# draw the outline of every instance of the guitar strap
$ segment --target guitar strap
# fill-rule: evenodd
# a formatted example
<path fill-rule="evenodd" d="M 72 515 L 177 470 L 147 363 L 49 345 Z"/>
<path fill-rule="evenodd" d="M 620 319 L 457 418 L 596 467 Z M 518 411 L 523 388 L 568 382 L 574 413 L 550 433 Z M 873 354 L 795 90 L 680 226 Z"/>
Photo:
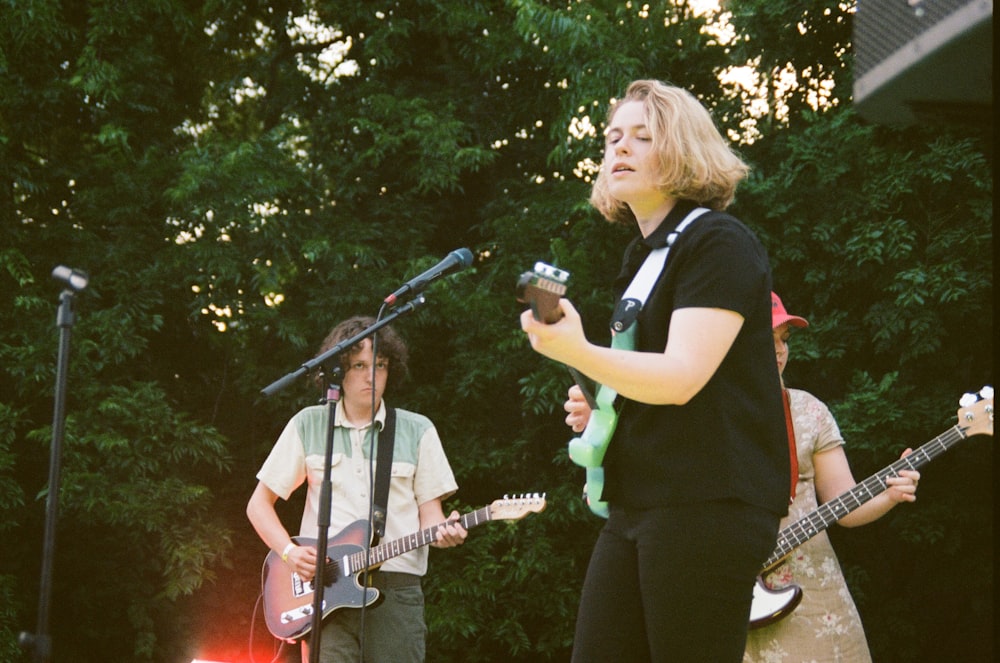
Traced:
<path fill-rule="evenodd" d="M 374 493 L 373 526 L 375 535 L 374 544 L 384 535 L 386 523 L 389 482 L 391 471 L 396 425 L 396 409 L 387 405 L 385 421 L 378 438 L 377 460 Z"/>
<path fill-rule="evenodd" d="M 798 474 L 797 445 L 794 430 L 790 407 L 790 396 L 788 390 L 783 388 L 782 390 L 787 432 L 787 436 L 789 445 L 790 465 L 790 482 L 791 486 L 790 491 L 790 504 L 794 499 L 796 493 Z"/>
<path fill-rule="evenodd" d="M 615 335 L 627 330 L 631 327 L 663 270 L 670 248 L 676 240 L 680 233 L 700 216 L 710 210 L 703 207 L 695 207 L 668 236 L 665 245 L 650 252 L 626 289 L 616 310 L 611 329 Z M 630 346 L 626 349 L 634 349 L 634 337 Z"/>

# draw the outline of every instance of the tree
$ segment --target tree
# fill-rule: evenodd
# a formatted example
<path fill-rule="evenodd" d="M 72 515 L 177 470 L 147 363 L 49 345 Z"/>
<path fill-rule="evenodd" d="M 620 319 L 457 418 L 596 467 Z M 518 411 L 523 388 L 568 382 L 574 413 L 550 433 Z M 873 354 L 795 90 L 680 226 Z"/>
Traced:
<path fill-rule="evenodd" d="M 190 8 L 180 3 L 143 4 L 123 13 L 112 3 L 7 2 L 3 8 L 0 111 L 0 176 L 4 218 L 0 229 L 5 297 L 0 300 L 0 347 L 4 378 L 0 398 L 7 423 L 0 480 L 3 484 L 5 536 L 2 592 L 13 597 L 3 622 L 5 655 L 12 661 L 13 633 L 32 629 L 38 579 L 56 345 L 55 308 L 57 290 L 47 274 L 60 263 L 90 270 L 96 278 L 79 299 L 70 366 L 52 621 L 55 659 L 151 660 L 155 652 L 168 658 L 177 646 L 156 636 L 172 621 L 175 601 L 213 577 L 227 547 L 229 526 L 212 517 L 209 481 L 220 482 L 230 462 L 224 439 L 206 415 L 192 410 L 183 393 L 185 369 L 170 372 L 170 356 L 157 345 L 187 323 L 186 291 L 170 288 L 170 260 L 177 250 L 166 231 L 167 210 L 153 193 L 175 176 L 176 127 L 191 111 L 205 82 L 196 75 L 204 53 Z"/>
<path fill-rule="evenodd" d="M 80 297 L 73 352 L 56 589 L 61 607 L 53 617 L 56 651 L 75 660 L 179 660 L 199 654 L 222 660 L 244 656 L 251 632 L 259 660 L 273 648 L 253 611 L 264 550 L 242 513 L 258 468 L 288 415 L 317 396 L 307 379 L 266 398 L 259 390 L 309 359 L 332 324 L 354 313 L 375 314 L 386 294 L 460 245 L 474 250 L 475 265 L 426 290 L 427 303 L 395 323 L 411 346 L 413 378 L 392 401 L 429 415 L 440 429 L 462 489 L 451 505 L 465 512 L 509 493 L 546 492 L 549 507 L 520 521 L 477 528 L 461 549 L 433 555 L 427 583 L 430 661 L 566 660 L 580 583 L 599 522 L 579 500 L 583 472 L 568 461 L 560 406 L 570 379 L 565 369 L 532 354 L 517 327 L 513 285 L 520 273 L 541 259 L 571 271 L 570 293 L 594 341 L 607 341 L 611 277 L 630 229 L 607 225 L 586 203 L 608 102 L 634 78 L 655 77 L 682 84 L 703 98 L 755 169 L 734 207 L 764 238 L 785 303 L 812 320 L 789 376 L 836 407 L 856 474 L 880 468 L 945 425 L 957 394 L 991 379 L 990 156 L 977 127 L 901 131 L 865 125 L 848 108 L 850 8 L 834 3 L 728 3 L 728 13 L 699 13 L 691 3 L 408 0 L 367 3 L 301 0 L 112 3 L 6 2 L 0 31 L 0 260 L 9 295 L 0 299 L 0 504 L 4 558 L 17 561 L 1 575 L 0 648 L 32 623 L 55 354 L 53 265 L 88 268 L 93 283 Z M 961 601 L 988 607 L 991 594 L 966 579 L 989 577 L 989 447 L 972 440 L 926 471 L 918 505 L 838 543 L 880 660 L 915 660 L 940 644 L 971 655 L 991 641 L 983 621 L 967 621 L 963 644 L 933 626 L 922 592 L 939 592 L 942 612 Z M 746 62 L 774 83 L 785 70 L 797 72 L 799 88 L 766 87 L 766 107 L 719 76 Z M 892 546 L 911 562 L 892 566 L 871 551 Z M 914 609 L 880 608 L 902 586 Z M 300 504 L 281 505 L 294 524 Z M 907 582 L 906 573 L 925 575 L 931 584 Z"/>

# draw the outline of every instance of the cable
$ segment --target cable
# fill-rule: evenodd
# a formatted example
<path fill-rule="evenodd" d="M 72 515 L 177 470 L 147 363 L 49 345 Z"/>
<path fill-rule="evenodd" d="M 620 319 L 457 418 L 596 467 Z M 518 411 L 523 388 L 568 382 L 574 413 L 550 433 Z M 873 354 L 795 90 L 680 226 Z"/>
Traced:
<path fill-rule="evenodd" d="M 371 336 L 372 353 L 371 372 L 372 385 L 371 400 L 371 419 L 368 431 L 369 475 L 369 504 L 368 523 L 370 528 L 374 526 L 375 510 L 375 445 L 376 410 L 378 350 L 378 331 Z M 369 530 L 369 536 L 365 546 L 364 565 L 362 576 L 363 597 L 361 603 L 361 613 L 359 631 L 359 663 L 363 663 L 364 658 L 369 573 L 372 537 Z M 376 317 L 376 323 L 381 320 L 388 306 L 387 302 L 383 303 Z M 388 517 L 388 504 L 386 504 L 386 520 Z"/>
<path fill-rule="evenodd" d="M 258 596 L 255 602 L 250 622 L 250 626 L 248 642 L 248 650 L 251 663 L 256 663 L 254 653 L 254 623 L 256 622 L 259 608 L 262 603 L 263 591 Z M 268 663 L 278 663 L 285 645 L 285 641 L 277 638 L 273 638 L 277 645 L 274 656 Z"/>

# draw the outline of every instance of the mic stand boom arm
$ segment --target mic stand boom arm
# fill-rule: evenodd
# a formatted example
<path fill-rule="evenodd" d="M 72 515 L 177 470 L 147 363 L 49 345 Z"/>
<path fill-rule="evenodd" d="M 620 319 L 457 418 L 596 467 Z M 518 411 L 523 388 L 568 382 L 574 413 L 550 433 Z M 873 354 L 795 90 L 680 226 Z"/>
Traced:
<path fill-rule="evenodd" d="M 406 304 L 395 309 L 388 315 L 353 337 L 343 341 L 326 352 L 302 364 L 300 368 L 280 378 L 261 390 L 262 395 L 269 396 L 286 387 L 297 379 L 320 366 L 329 359 L 338 355 L 355 344 L 373 334 L 382 327 L 388 324 L 401 315 L 411 312 L 426 301 L 425 296 L 421 295 Z"/>

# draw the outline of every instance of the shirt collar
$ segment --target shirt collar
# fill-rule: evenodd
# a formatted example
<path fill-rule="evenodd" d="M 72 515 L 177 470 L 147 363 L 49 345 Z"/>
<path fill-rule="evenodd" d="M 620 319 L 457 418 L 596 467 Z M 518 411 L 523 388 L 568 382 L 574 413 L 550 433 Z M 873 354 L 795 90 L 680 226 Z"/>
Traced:
<path fill-rule="evenodd" d="M 347 428 L 354 428 L 365 429 L 370 426 L 370 421 L 362 426 L 356 426 L 347 419 L 344 410 L 344 402 L 341 400 L 337 402 L 335 413 L 335 426 Z M 385 427 L 386 409 L 385 399 L 383 398 L 376 413 L 375 420 L 379 430 Z"/>
<path fill-rule="evenodd" d="M 614 289 L 617 296 L 621 296 L 650 252 L 666 246 L 668 237 L 692 210 L 697 206 L 695 202 L 686 200 L 679 200 L 655 230 L 646 237 L 638 235 L 633 238 L 626 249 L 621 270 L 614 282 Z"/>
<path fill-rule="evenodd" d="M 697 205 L 695 202 L 686 200 L 679 200 L 655 230 L 646 237 L 639 240 L 651 250 L 663 247 L 667 245 L 667 238 Z"/>

